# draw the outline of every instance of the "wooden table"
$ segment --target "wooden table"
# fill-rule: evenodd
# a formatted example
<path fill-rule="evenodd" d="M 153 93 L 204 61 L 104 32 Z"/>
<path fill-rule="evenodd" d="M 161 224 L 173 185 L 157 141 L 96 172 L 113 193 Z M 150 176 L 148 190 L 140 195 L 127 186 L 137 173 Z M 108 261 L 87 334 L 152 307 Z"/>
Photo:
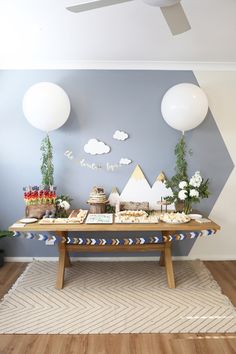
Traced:
<path fill-rule="evenodd" d="M 64 284 L 64 279 L 65 267 L 70 267 L 71 263 L 70 259 L 69 252 L 117 252 L 121 251 L 128 252 L 133 252 L 160 251 L 161 253 L 159 264 L 166 267 L 167 281 L 169 288 L 175 288 L 175 281 L 173 269 L 171 248 L 172 242 L 167 238 L 171 234 L 181 232 L 199 231 L 209 229 L 220 230 L 220 226 L 212 221 L 209 223 L 201 224 L 193 220 L 185 224 L 169 224 L 162 222 L 155 224 L 103 224 L 79 224 L 47 225 L 41 225 L 37 223 L 24 225 L 26 226 L 22 228 L 9 227 L 9 231 L 26 232 L 34 232 L 38 233 L 47 232 L 52 232 L 60 238 L 58 245 L 59 257 L 59 264 L 56 283 L 56 289 L 62 289 Z M 92 231 L 101 232 L 132 232 L 134 231 L 139 232 L 146 231 L 161 232 L 165 241 L 163 243 L 153 244 L 123 245 L 106 245 L 102 246 L 98 245 L 89 245 L 69 244 L 61 241 L 68 238 L 68 232 L 94 232 Z"/>

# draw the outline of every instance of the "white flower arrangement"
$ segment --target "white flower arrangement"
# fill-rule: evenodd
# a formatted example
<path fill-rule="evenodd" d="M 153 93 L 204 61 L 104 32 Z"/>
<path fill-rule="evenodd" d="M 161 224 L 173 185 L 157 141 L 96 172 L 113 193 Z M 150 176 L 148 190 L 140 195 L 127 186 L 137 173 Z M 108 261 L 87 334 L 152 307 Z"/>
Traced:
<path fill-rule="evenodd" d="M 187 191 L 183 189 L 181 190 L 180 190 L 178 194 L 178 198 L 181 200 L 185 200 L 187 197 Z"/>
<path fill-rule="evenodd" d="M 179 200 L 184 202 L 184 211 L 185 213 L 189 213 L 191 209 L 192 203 L 195 203 L 200 202 L 200 198 L 207 198 L 209 195 L 208 187 L 209 183 L 209 180 L 204 181 L 199 171 L 196 171 L 189 181 L 187 180 L 180 181 L 178 185 L 179 189 L 175 195 L 176 200 Z"/>
<path fill-rule="evenodd" d="M 60 217 L 62 218 L 66 218 L 68 213 L 69 208 L 70 210 L 71 204 L 72 198 L 71 198 L 67 195 L 61 195 L 56 198 L 56 218 Z"/>
<path fill-rule="evenodd" d="M 203 179 L 202 178 L 199 171 L 196 171 L 194 175 L 191 178 L 189 182 L 189 185 L 194 187 L 199 188 L 201 184 Z"/>
<path fill-rule="evenodd" d="M 190 197 L 194 197 L 198 198 L 199 196 L 199 192 L 195 189 L 190 189 L 189 194 Z"/>
<path fill-rule="evenodd" d="M 179 188 L 181 189 L 185 189 L 187 187 L 188 183 L 185 181 L 181 181 L 179 184 Z"/>
<path fill-rule="evenodd" d="M 67 211 L 68 210 L 70 209 L 70 205 L 66 200 L 62 201 L 60 198 L 58 201 L 59 206 L 63 209 Z"/>

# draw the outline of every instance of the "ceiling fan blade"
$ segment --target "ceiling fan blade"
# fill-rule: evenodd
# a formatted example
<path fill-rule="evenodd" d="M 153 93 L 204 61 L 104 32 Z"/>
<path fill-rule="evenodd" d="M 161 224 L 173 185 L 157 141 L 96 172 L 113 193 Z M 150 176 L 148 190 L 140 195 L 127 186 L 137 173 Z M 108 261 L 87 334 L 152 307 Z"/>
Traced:
<path fill-rule="evenodd" d="M 73 12 L 79 12 L 86 11 L 103 7 L 117 4 L 122 3 L 128 2 L 134 0 L 78 0 L 78 4 L 77 5 L 67 6 L 66 9 Z"/>
<path fill-rule="evenodd" d="M 164 17 L 173 35 L 177 35 L 187 31 L 191 29 L 191 27 L 189 23 L 183 8 L 181 4 L 177 2 L 177 4 L 171 6 L 161 7 L 161 10 Z"/>

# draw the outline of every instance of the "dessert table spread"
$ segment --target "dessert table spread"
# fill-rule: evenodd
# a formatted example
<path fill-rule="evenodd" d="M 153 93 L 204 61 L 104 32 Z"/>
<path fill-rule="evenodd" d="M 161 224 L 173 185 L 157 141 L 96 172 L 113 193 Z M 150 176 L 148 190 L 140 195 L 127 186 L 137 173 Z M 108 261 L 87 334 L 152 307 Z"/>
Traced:
<path fill-rule="evenodd" d="M 195 220 L 191 220 L 190 222 L 182 224 L 171 224 L 160 221 L 157 223 L 117 224 L 119 223 L 103 224 L 57 224 L 43 225 L 38 222 L 31 224 L 24 224 L 22 227 L 18 221 L 8 229 L 14 232 L 15 237 L 23 236 L 29 239 L 35 238 L 41 240 L 53 239 L 58 242 L 59 259 L 59 263 L 56 282 L 56 289 L 62 289 L 64 284 L 65 267 L 71 267 L 69 252 L 133 252 L 160 251 L 161 253 L 159 264 L 166 267 L 167 281 L 169 288 L 175 288 L 175 281 L 172 260 L 172 256 L 171 249 L 173 241 L 180 241 L 188 238 L 192 239 L 201 236 L 207 236 L 214 235 L 218 229 L 220 231 L 220 226 L 211 220 L 206 223 L 200 223 Z M 125 232 L 124 237 L 102 236 L 101 237 L 81 236 L 81 234 L 90 232 Z M 131 235 L 125 236 L 130 232 L 140 232 L 140 236 L 136 237 Z M 142 236 L 142 231 L 148 231 L 154 233 L 149 236 Z"/>

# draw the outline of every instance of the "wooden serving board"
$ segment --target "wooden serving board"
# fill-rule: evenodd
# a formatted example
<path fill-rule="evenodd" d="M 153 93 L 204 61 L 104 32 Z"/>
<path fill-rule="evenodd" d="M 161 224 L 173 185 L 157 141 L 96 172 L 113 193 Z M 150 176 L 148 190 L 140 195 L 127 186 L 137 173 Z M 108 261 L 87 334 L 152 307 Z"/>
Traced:
<path fill-rule="evenodd" d="M 82 222 L 78 222 L 72 221 L 68 218 L 62 218 L 58 219 L 54 218 L 43 218 L 45 219 L 41 219 L 38 223 L 38 224 L 43 225 L 58 225 L 75 224 L 79 224 Z"/>

